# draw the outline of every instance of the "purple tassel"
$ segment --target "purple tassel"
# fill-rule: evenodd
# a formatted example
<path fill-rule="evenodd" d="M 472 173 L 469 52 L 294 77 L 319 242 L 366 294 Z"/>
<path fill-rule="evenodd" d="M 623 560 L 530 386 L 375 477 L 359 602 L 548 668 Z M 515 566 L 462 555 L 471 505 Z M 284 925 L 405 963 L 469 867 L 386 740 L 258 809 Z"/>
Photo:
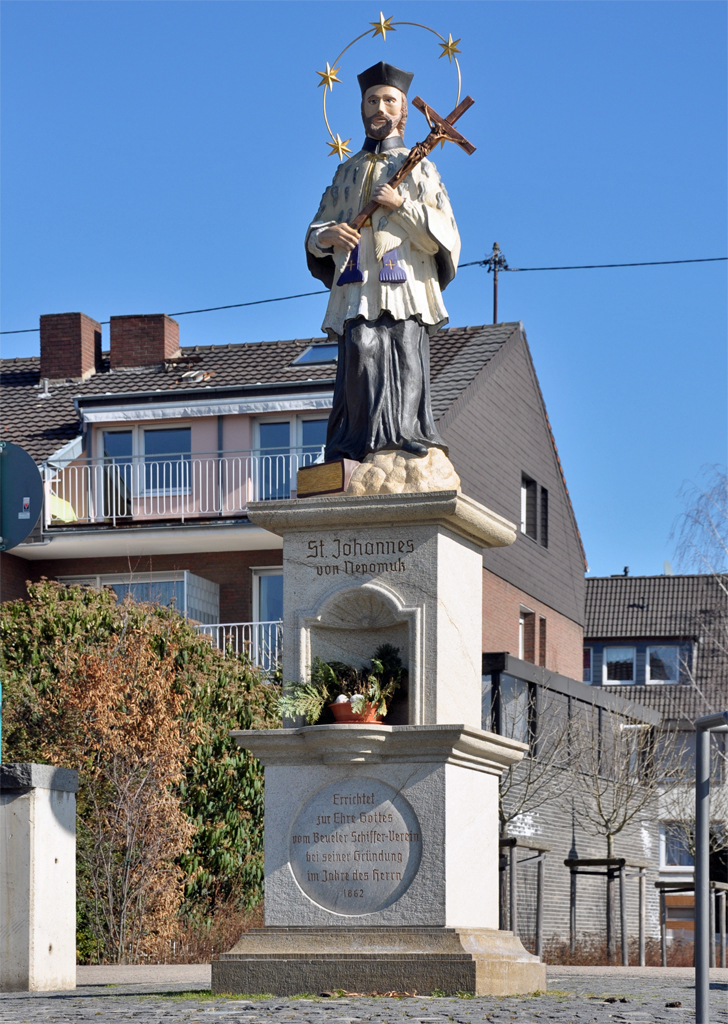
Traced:
<path fill-rule="evenodd" d="M 358 283 L 364 280 L 363 274 L 359 268 L 359 245 L 358 243 L 350 253 L 346 264 L 337 282 L 338 286 L 350 283 Z"/>
<path fill-rule="evenodd" d="M 399 283 L 407 280 L 405 269 L 399 264 L 398 249 L 394 248 L 383 255 L 382 265 L 383 265 L 379 275 L 379 281 L 384 282 Z"/>

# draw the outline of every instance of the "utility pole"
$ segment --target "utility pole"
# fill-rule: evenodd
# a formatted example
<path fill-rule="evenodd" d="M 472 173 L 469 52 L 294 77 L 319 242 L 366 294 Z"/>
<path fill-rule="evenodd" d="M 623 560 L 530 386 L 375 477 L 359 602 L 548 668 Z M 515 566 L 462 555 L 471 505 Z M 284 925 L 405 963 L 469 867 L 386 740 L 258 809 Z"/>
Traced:
<path fill-rule="evenodd" d="M 494 242 L 492 252 L 488 258 L 483 261 L 483 265 L 487 267 L 487 273 L 493 272 L 493 324 L 498 324 L 498 275 L 501 270 L 507 271 L 509 268 L 505 256 L 501 253 L 498 242 Z"/>

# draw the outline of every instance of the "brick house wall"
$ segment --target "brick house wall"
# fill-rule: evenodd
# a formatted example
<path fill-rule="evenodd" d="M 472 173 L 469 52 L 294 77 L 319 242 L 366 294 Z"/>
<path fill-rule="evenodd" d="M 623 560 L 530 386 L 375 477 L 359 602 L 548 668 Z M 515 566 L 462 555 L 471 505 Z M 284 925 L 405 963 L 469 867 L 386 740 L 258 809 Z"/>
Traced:
<path fill-rule="evenodd" d="M 3 594 L 3 601 L 27 596 L 23 580 L 27 578 L 39 579 L 42 575 L 51 579 L 63 576 L 181 571 L 186 570 L 218 584 L 220 588 L 220 622 L 251 621 L 253 617 L 252 604 L 252 567 L 282 566 L 282 554 L 279 548 L 275 550 L 178 554 L 151 556 L 81 559 L 57 559 L 32 563 L 12 556 L 3 556 L 23 564 L 25 576 L 13 567 L 9 582 L 15 581 L 17 592 L 13 591 L 13 597 Z"/>
<path fill-rule="evenodd" d="M 26 581 L 37 581 L 40 577 L 35 563 L 3 551 L 0 555 L 0 602 L 14 601 L 28 598 Z"/>
<path fill-rule="evenodd" d="M 519 620 L 521 609 L 527 609 L 534 614 L 534 630 L 533 657 L 524 659 L 539 663 L 543 629 L 542 619 L 546 624 L 546 636 L 545 667 L 580 682 L 582 677 L 583 651 L 583 631 L 581 625 L 558 612 L 484 568 L 483 573 L 483 651 L 488 652 L 507 652 L 517 657 L 519 650 Z"/>

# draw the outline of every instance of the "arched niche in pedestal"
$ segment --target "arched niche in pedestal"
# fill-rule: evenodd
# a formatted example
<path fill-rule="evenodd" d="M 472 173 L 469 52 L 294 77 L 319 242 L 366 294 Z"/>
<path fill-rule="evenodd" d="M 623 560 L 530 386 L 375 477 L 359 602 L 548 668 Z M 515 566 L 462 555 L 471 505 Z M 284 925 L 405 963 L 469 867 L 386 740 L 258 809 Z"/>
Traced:
<path fill-rule="evenodd" d="M 386 720 L 387 725 L 424 724 L 423 691 L 423 608 L 405 606 L 393 589 L 377 581 L 371 581 L 358 586 L 336 590 L 325 595 L 317 608 L 299 615 L 297 633 L 299 678 L 307 680 L 314 657 L 326 661 L 340 661 L 360 669 L 369 663 L 380 645 L 388 642 L 398 649 L 408 674 L 405 683 L 393 702 Z"/>

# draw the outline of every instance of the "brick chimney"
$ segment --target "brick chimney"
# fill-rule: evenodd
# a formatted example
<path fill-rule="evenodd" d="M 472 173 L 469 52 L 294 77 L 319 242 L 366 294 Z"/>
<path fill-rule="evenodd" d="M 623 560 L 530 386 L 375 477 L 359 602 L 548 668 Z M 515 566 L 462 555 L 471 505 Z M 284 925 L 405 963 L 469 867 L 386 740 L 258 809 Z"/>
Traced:
<path fill-rule="evenodd" d="M 179 353 L 179 326 L 177 322 L 165 314 L 113 316 L 110 319 L 110 330 L 111 368 L 149 366 L 161 363 Z"/>
<path fill-rule="evenodd" d="M 40 316 L 40 344 L 41 350 L 40 377 L 52 379 L 69 378 L 85 379 L 101 368 L 101 325 L 83 313 L 75 312 L 44 315 Z"/>

